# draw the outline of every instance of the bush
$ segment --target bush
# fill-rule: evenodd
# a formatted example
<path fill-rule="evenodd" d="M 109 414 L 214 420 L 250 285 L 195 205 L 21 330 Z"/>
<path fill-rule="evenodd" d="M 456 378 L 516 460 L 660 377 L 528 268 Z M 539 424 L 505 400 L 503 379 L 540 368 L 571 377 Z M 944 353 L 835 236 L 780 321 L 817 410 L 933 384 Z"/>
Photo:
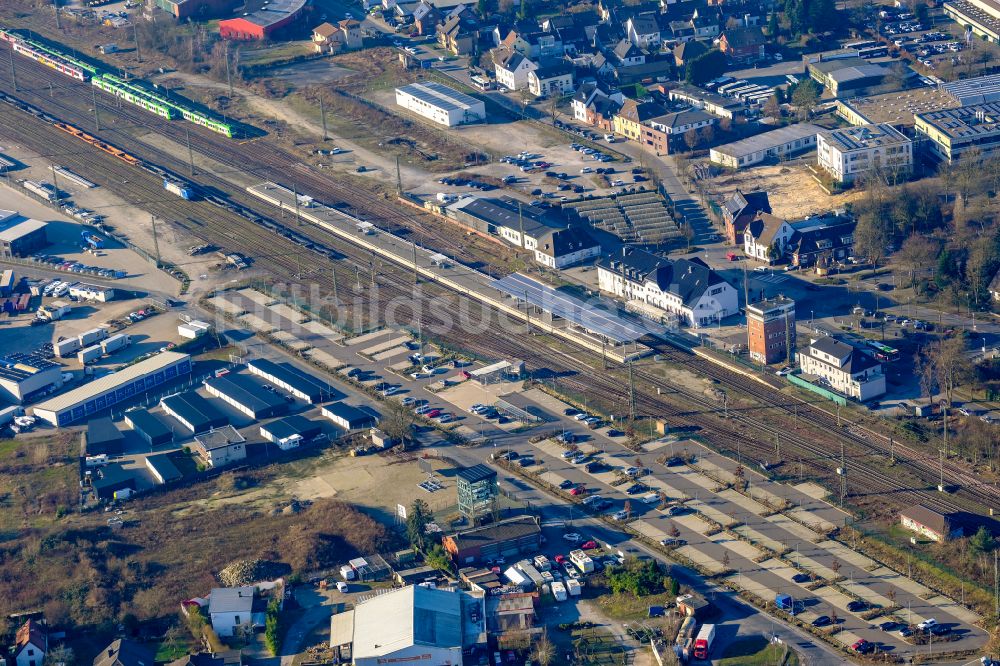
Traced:
<path fill-rule="evenodd" d="M 642 597 L 663 592 L 668 578 L 664 577 L 657 563 L 651 560 L 644 561 L 636 560 L 631 560 L 607 573 L 606 577 L 608 586 L 614 594 L 630 594 L 636 597 Z"/>

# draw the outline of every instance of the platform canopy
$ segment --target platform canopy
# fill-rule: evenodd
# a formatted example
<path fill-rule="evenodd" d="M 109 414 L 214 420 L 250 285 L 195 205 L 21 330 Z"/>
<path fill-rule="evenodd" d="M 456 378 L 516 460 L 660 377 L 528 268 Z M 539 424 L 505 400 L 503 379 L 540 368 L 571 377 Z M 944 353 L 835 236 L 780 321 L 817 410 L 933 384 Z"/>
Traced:
<path fill-rule="evenodd" d="M 515 273 L 494 281 L 491 285 L 509 296 L 524 300 L 556 317 L 562 318 L 591 333 L 605 338 L 617 344 L 632 342 L 648 335 L 659 335 L 663 333 L 663 329 L 654 324 L 631 318 L 626 318 L 551 287 L 519 273 Z"/>

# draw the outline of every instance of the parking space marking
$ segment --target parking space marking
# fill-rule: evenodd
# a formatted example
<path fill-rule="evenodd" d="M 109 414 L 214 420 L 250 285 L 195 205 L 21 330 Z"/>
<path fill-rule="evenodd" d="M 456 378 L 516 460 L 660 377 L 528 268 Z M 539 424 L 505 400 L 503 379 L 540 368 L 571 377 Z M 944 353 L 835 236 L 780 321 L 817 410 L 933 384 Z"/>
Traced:
<path fill-rule="evenodd" d="M 730 488 L 717 493 L 721 497 L 735 504 L 744 510 L 752 512 L 758 516 L 762 516 L 767 513 L 771 513 L 769 509 L 761 504 L 741 494 L 735 490 Z"/>
<path fill-rule="evenodd" d="M 771 550 L 778 553 L 782 552 L 785 548 L 784 544 L 746 525 L 743 525 L 734 529 L 735 532 L 748 539 L 754 542 L 759 542 Z"/>
<path fill-rule="evenodd" d="M 793 567 L 778 559 L 772 558 L 761 563 L 760 566 L 765 569 L 791 583 L 798 585 L 804 589 L 811 581 L 805 581 L 802 583 L 797 583 L 793 578 L 800 573 Z"/>
<path fill-rule="evenodd" d="M 670 518 L 676 523 L 683 526 L 692 531 L 703 536 L 714 527 L 696 514 L 687 514 Z"/>
<path fill-rule="evenodd" d="M 787 511 L 786 513 L 816 531 L 825 534 L 837 528 L 837 526 L 833 523 L 817 515 L 815 512 L 800 507 Z"/>
<path fill-rule="evenodd" d="M 849 612 L 846 605 L 855 600 L 837 589 L 830 586 L 823 586 L 813 591 L 812 593 L 826 603 L 836 608 L 840 616 L 839 611 L 844 611 L 842 617 L 846 617 Z"/>
<path fill-rule="evenodd" d="M 644 479 L 647 485 L 655 490 L 663 492 L 669 499 L 681 501 L 687 500 L 689 496 L 678 489 L 672 486 L 661 479 L 651 476 Z"/>
<path fill-rule="evenodd" d="M 736 522 L 731 516 L 701 500 L 694 499 L 688 502 L 687 506 L 696 511 L 703 514 L 708 518 L 718 523 L 724 527 L 728 527 Z"/>
<path fill-rule="evenodd" d="M 765 518 L 765 519 L 781 529 L 798 538 L 807 541 L 812 542 L 821 536 L 783 514 L 774 514 Z"/>
<path fill-rule="evenodd" d="M 836 557 L 842 562 L 847 562 L 867 571 L 877 568 L 875 561 L 832 540 L 828 540 L 822 542 L 817 545 Z"/>
<path fill-rule="evenodd" d="M 791 551 L 785 557 L 803 569 L 825 580 L 833 580 L 839 577 L 833 570 L 806 556 L 796 551 Z"/>
<path fill-rule="evenodd" d="M 722 532 L 708 537 L 712 541 L 719 544 L 750 561 L 754 561 L 764 555 L 764 552 L 751 544 L 731 537 Z"/>
<path fill-rule="evenodd" d="M 676 552 L 701 566 L 713 575 L 721 573 L 727 569 L 721 562 L 688 544 L 677 549 Z"/>
<path fill-rule="evenodd" d="M 973 611 L 962 606 L 958 603 L 946 597 L 940 595 L 927 600 L 927 603 L 931 604 L 952 616 L 962 622 L 969 625 L 977 625 L 983 618 Z"/>
<path fill-rule="evenodd" d="M 886 608 L 893 606 L 892 600 L 875 591 L 868 585 L 863 583 L 846 580 L 840 583 L 841 587 L 867 602 Z"/>
<path fill-rule="evenodd" d="M 667 533 L 647 520 L 643 519 L 632 522 L 630 525 L 632 527 L 637 531 L 651 539 L 658 542 L 667 537 Z"/>

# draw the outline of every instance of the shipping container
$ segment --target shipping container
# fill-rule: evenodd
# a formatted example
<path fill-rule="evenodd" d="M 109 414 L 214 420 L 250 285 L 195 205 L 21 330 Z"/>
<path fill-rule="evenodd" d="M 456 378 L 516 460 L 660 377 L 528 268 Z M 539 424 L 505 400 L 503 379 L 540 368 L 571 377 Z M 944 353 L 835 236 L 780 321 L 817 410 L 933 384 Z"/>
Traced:
<path fill-rule="evenodd" d="M 101 342 L 101 348 L 104 354 L 109 354 L 124 348 L 130 344 L 130 336 L 126 334 L 116 334 Z"/>
<path fill-rule="evenodd" d="M 100 358 L 104 354 L 102 349 L 99 345 L 95 345 L 80 350 L 77 355 L 78 361 L 82 364 L 88 364 Z"/>
<path fill-rule="evenodd" d="M 78 337 L 81 345 L 91 345 L 96 342 L 106 339 L 108 336 L 108 329 L 102 327 L 98 327 L 81 333 Z"/>
<path fill-rule="evenodd" d="M 0 296 L 5 297 L 11 296 L 14 285 L 14 271 L 9 269 L 0 274 Z"/>
<path fill-rule="evenodd" d="M 53 345 L 56 355 L 62 358 L 66 358 L 76 353 L 82 346 L 78 338 L 74 337 L 75 338 L 68 338 L 57 342 Z"/>

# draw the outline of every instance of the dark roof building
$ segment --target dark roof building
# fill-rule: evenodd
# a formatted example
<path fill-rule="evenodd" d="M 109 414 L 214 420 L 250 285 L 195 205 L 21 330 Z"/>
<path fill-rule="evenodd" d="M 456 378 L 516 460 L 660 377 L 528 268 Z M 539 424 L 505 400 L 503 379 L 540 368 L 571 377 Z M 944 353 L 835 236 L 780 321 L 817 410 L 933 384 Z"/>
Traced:
<path fill-rule="evenodd" d="M 126 411 L 123 419 L 133 430 L 137 434 L 152 447 L 168 444 L 173 441 L 173 432 L 158 418 L 145 409 L 140 408 Z"/>
<path fill-rule="evenodd" d="M 92 488 L 98 500 L 114 500 L 118 492 L 126 490 L 136 491 L 135 478 L 132 472 L 128 472 L 118 463 L 112 463 L 98 468 L 94 471 L 91 481 Z"/>
<path fill-rule="evenodd" d="M 535 553 L 541 547 L 541 530 L 537 521 L 533 516 L 516 516 L 487 525 L 466 530 L 445 536 L 442 543 L 455 562 L 461 565 L 502 557 L 514 556 L 524 553 Z"/>
<path fill-rule="evenodd" d="M 168 453 L 163 453 L 147 456 L 145 460 L 145 464 L 147 468 L 160 485 L 180 480 L 184 476 L 174 463 L 172 459 L 172 454 Z"/>
<path fill-rule="evenodd" d="M 247 366 L 251 374 L 255 375 L 287 391 L 296 397 L 313 404 L 327 400 L 343 397 L 342 393 L 323 380 L 289 363 L 283 362 L 279 363 L 265 359 L 254 359 L 247 362 Z"/>
<path fill-rule="evenodd" d="M 329 419 L 341 428 L 349 431 L 374 426 L 378 419 L 370 413 L 360 408 L 341 402 L 334 402 L 322 407 L 321 412 L 322 416 Z"/>
<path fill-rule="evenodd" d="M 288 412 L 288 402 L 271 390 L 265 390 L 264 386 L 249 376 L 231 373 L 222 377 L 211 378 L 205 381 L 205 387 L 210 394 L 221 399 L 245 415 L 256 420 L 280 415 Z"/>
<path fill-rule="evenodd" d="M 92 666 L 155 666 L 155 651 L 150 647 L 129 639 L 117 639 L 94 658 Z"/>
<path fill-rule="evenodd" d="M 751 220 L 753 220 L 759 212 L 772 213 L 767 193 L 763 191 L 757 191 L 745 193 L 737 190 L 723 201 L 721 208 L 725 226 L 727 241 L 731 244 L 742 243 L 744 231 Z"/>
<path fill-rule="evenodd" d="M 262 437 L 271 442 L 278 442 L 297 435 L 304 440 L 309 440 L 320 434 L 322 429 L 320 424 L 300 415 L 292 415 L 260 426 L 260 432 Z"/>
<path fill-rule="evenodd" d="M 124 437 L 109 417 L 103 417 L 89 421 L 85 437 L 86 443 L 85 450 L 87 455 L 122 455 Z"/>
<path fill-rule="evenodd" d="M 160 403 L 165 412 L 174 418 L 194 434 L 205 432 L 213 428 L 222 427 L 228 423 L 228 419 L 205 399 L 194 391 L 189 391 L 164 397 Z"/>

